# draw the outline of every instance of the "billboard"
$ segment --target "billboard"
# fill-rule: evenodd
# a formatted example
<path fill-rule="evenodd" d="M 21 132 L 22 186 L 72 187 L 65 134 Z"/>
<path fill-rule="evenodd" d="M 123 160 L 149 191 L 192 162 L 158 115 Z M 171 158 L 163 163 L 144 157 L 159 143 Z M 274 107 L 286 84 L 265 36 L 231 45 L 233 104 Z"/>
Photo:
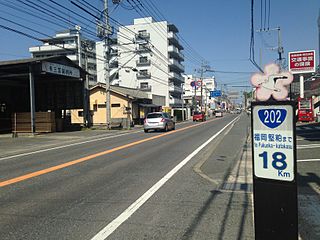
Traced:
<path fill-rule="evenodd" d="M 315 60 L 315 50 L 308 50 L 304 51 L 288 52 L 288 60 L 289 58 L 288 65 L 289 70 L 292 74 L 307 73 L 315 72 L 316 63 Z"/>

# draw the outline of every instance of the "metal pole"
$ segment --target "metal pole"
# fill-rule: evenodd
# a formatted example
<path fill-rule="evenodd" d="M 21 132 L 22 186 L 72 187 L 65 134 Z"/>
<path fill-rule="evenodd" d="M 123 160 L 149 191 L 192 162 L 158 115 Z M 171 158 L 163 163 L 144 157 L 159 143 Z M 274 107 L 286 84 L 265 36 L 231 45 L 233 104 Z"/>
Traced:
<path fill-rule="evenodd" d="M 278 29 L 278 48 L 279 60 L 279 64 L 281 70 L 282 68 L 282 59 L 283 47 L 281 45 L 281 31 L 279 26 Z"/>
<path fill-rule="evenodd" d="M 110 129 L 111 119 L 111 113 L 110 104 L 111 106 L 110 99 L 111 101 L 110 92 L 110 82 L 109 63 L 109 33 L 109 26 L 108 7 L 108 0 L 104 0 L 104 7 L 105 27 L 105 73 L 106 93 L 106 124 L 108 129 Z"/>
<path fill-rule="evenodd" d="M 198 110 L 197 109 L 197 100 L 196 95 L 197 83 L 196 76 L 194 79 L 194 111 Z"/>
<path fill-rule="evenodd" d="M 89 108 L 89 95 L 88 91 L 89 89 L 89 85 L 88 74 L 86 74 L 84 85 L 84 115 L 83 113 L 84 119 L 84 126 L 86 127 L 90 127 L 90 123 Z M 88 57 L 87 50 L 84 51 L 85 55 L 85 59 L 84 57 L 85 63 L 85 67 L 87 72 L 88 66 Z"/>
<path fill-rule="evenodd" d="M 34 85 L 34 77 L 33 68 L 30 64 L 29 69 L 29 80 L 30 98 L 30 104 L 31 122 L 31 133 L 34 134 L 35 132 L 35 127 L 36 129 L 35 122 L 35 102 Z"/>
<path fill-rule="evenodd" d="M 304 76 L 302 75 L 300 75 L 300 98 L 304 98 Z"/>
<path fill-rule="evenodd" d="M 181 96 L 182 102 L 182 121 L 184 121 L 184 101 L 183 97 L 184 93 L 184 84 L 182 84 L 182 92 Z"/>
<path fill-rule="evenodd" d="M 201 75 L 200 79 L 201 83 L 201 106 L 200 104 L 201 108 L 201 113 L 203 110 L 203 65 L 201 68 Z"/>

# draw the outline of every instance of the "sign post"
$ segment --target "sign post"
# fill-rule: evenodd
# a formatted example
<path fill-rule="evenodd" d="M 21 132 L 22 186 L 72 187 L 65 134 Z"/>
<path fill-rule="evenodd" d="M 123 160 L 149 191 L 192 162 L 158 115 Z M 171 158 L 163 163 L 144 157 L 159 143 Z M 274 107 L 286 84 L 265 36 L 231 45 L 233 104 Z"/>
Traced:
<path fill-rule="evenodd" d="M 298 239 L 298 233 L 297 211 L 296 154 L 295 121 L 295 108 L 292 102 L 287 101 L 285 102 L 256 102 L 252 103 L 252 133 L 253 165 L 254 195 L 255 235 L 256 239 Z"/>
<path fill-rule="evenodd" d="M 287 72 L 280 72 L 280 68 L 276 64 L 266 65 L 264 74 L 256 74 L 252 76 L 251 82 L 257 89 L 257 102 L 252 102 L 251 109 L 252 148 L 253 164 L 253 185 L 254 207 L 255 239 L 263 240 L 278 239 L 298 239 L 297 187 L 296 141 L 295 124 L 295 104 L 291 101 L 286 101 L 288 93 L 286 86 L 292 82 L 293 76 Z"/>

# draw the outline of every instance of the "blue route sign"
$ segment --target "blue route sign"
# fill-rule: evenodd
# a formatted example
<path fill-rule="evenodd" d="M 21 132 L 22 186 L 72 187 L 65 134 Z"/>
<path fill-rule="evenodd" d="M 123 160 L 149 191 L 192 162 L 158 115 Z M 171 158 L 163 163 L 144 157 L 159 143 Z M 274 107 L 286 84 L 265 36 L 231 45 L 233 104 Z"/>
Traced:
<path fill-rule="evenodd" d="M 220 97 L 222 95 L 221 90 L 213 90 L 215 91 L 210 91 L 210 96 L 213 97 Z"/>

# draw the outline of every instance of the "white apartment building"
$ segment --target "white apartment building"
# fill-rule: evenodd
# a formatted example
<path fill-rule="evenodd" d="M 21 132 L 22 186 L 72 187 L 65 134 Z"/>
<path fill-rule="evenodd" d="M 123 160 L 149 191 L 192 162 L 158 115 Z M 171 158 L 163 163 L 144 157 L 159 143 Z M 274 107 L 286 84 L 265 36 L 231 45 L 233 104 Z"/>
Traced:
<path fill-rule="evenodd" d="M 103 55 L 96 57 L 96 46 L 95 42 L 84 38 L 81 34 L 81 30 L 71 29 L 59 32 L 53 37 L 46 39 L 42 39 L 43 45 L 31 47 L 29 48 L 29 52 L 31 53 L 33 58 L 46 57 L 62 55 L 67 56 L 71 60 L 80 66 L 84 69 L 90 74 L 88 77 L 89 85 L 94 85 L 97 81 L 97 67 L 96 58 L 103 58 Z"/>
<path fill-rule="evenodd" d="M 111 44 L 110 43 L 109 69 L 110 73 L 109 80 L 111 85 L 119 85 L 119 77 L 118 70 L 119 66 L 118 61 L 118 52 L 117 39 L 113 39 L 115 38 L 109 40 Z M 105 62 L 105 42 L 103 41 L 98 41 L 100 42 L 96 42 L 96 48 L 97 56 L 101 56 L 102 57 L 97 58 L 96 63 L 97 61 L 97 82 L 104 83 L 105 83 L 105 67 L 106 69 Z"/>
<path fill-rule="evenodd" d="M 184 79 L 181 74 L 184 72 L 184 66 L 181 64 L 184 60 L 184 56 L 181 52 L 183 48 L 177 35 L 178 30 L 176 26 L 165 21 L 156 22 L 150 17 L 135 19 L 133 25 L 124 26 L 119 28 L 117 37 L 118 49 L 112 48 L 111 57 L 117 57 L 118 61 L 114 62 L 119 66 L 118 80 L 116 77 L 110 79 L 116 79 L 111 83 L 121 86 L 132 88 L 137 88 L 149 94 L 152 99 L 155 96 L 164 96 L 162 106 L 177 108 L 181 108 L 183 103 L 182 98 L 183 90 L 182 86 Z"/>

